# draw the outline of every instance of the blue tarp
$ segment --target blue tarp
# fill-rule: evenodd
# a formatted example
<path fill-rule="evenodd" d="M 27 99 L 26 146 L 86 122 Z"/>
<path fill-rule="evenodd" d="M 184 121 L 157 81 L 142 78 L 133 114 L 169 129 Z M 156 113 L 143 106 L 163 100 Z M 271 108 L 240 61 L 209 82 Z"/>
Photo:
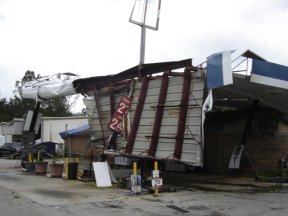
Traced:
<path fill-rule="evenodd" d="M 77 128 L 75 128 L 65 131 L 59 133 L 59 134 L 61 137 L 63 139 L 68 136 L 80 135 L 89 134 L 90 130 L 90 128 L 88 124 L 86 124 Z"/>

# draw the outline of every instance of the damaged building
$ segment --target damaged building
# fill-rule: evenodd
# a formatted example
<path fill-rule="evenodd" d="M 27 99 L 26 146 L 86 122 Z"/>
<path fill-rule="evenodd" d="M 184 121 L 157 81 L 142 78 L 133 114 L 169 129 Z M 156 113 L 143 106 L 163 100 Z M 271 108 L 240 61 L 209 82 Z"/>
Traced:
<path fill-rule="evenodd" d="M 105 149 L 104 153 L 109 154 L 112 152 L 124 156 L 143 158 L 175 160 L 187 163 L 196 166 L 202 166 L 203 161 L 202 128 L 202 120 L 204 89 L 205 82 L 204 81 L 203 71 L 193 69 L 191 59 L 178 62 L 174 62 L 151 64 L 145 64 L 140 71 L 137 66 L 121 73 L 111 76 L 89 78 L 76 80 L 74 83 L 75 89 L 80 92 L 85 92 L 84 104 L 86 105 L 87 113 L 91 130 L 91 138 L 95 145 L 101 146 Z M 172 72 L 173 69 L 185 68 L 184 72 Z"/>
<path fill-rule="evenodd" d="M 83 95 L 88 117 L 89 127 L 89 145 L 99 150 L 105 155 L 119 156 L 129 158 L 165 161 L 184 164 L 188 167 L 201 167 L 208 173 L 228 173 L 240 167 L 240 171 L 254 171 L 277 170 L 279 166 L 279 160 L 285 159 L 288 153 L 287 142 L 288 129 L 287 120 L 288 107 L 287 98 L 288 67 L 271 63 L 250 50 L 238 51 L 213 54 L 204 63 L 197 66 L 192 66 L 192 59 L 139 65 L 114 75 L 100 76 L 73 80 L 65 90 L 69 89 L 69 94 L 79 93 Z M 236 159 L 232 154 L 237 149 L 242 151 L 238 160 L 241 165 L 229 167 L 233 156 L 235 165 Z M 39 94 L 32 95 L 29 89 L 29 98 Z"/>

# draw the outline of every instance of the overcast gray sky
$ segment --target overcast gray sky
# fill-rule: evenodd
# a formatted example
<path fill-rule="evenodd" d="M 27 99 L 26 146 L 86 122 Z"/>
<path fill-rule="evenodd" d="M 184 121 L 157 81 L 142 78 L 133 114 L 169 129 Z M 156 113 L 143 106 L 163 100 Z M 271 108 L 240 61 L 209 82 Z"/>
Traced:
<path fill-rule="evenodd" d="M 135 0 L 0 0 L 0 97 L 12 97 L 15 81 L 21 79 L 27 70 L 33 70 L 36 74 L 49 75 L 61 72 L 71 72 L 79 74 L 82 78 L 117 73 L 139 64 L 140 40 L 140 27 L 129 22 L 128 21 Z M 288 1 L 283 0 L 167 0 L 162 0 L 159 31 L 147 30 L 145 62 L 172 61 L 193 58 L 193 66 L 206 60 L 207 56 L 219 51 L 249 48 L 269 61 L 281 64 L 288 65 L 287 55 L 288 51 Z"/>

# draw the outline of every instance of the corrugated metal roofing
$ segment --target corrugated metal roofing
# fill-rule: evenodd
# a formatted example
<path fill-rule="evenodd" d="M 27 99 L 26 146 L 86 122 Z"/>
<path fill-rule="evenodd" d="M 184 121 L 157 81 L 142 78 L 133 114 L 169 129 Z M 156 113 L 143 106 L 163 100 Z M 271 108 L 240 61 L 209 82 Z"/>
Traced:
<path fill-rule="evenodd" d="M 159 104 L 159 99 L 161 88 L 161 84 L 164 76 L 148 77 L 147 88 L 141 110 L 139 107 L 139 98 L 143 97 L 143 83 L 138 80 L 136 82 L 132 96 L 133 100 L 130 108 L 125 119 L 125 127 L 129 134 L 118 134 L 115 142 L 116 150 L 121 154 L 132 156 L 156 158 L 174 160 L 179 160 L 197 166 L 202 166 L 202 156 L 203 148 L 201 140 L 202 134 L 202 111 L 204 83 L 201 72 L 190 72 L 191 82 L 189 86 L 188 98 L 186 98 L 188 102 L 185 106 L 181 105 L 183 98 L 183 85 L 187 80 L 183 73 L 179 73 L 175 76 L 168 76 L 167 93 L 164 104 Z M 87 112 L 92 133 L 101 145 L 105 145 L 109 138 L 113 133 L 107 126 L 122 96 L 127 95 L 131 86 L 124 84 L 121 91 L 114 93 L 111 87 L 110 92 L 103 88 L 88 92 L 89 97 L 83 99 L 87 108 Z M 157 138 L 157 143 L 155 155 L 151 150 L 151 146 L 156 145 L 152 140 L 155 133 L 155 127 L 157 120 L 157 111 L 162 110 L 161 122 Z M 179 126 L 179 119 L 182 114 L 183 117 L 183 107 L 187 107 L 187 112 L 184 113 L 185 125 Z M 179 128 L 183 128 L 183 137 L 181 137 L 181 132 Z M 135 133 L 135 139 L 131 139 L 132 133 Z M 177 156 L 176 151 L 181 151 L 180 156 Z M 175 145 L 179 140 L 183 141 Z M 139 118 L 139 122 L 137 122 L 136 118 Z"/>
<path fill-rule="evenodd" d="M 164 71 L 168 71 L 189 66 L 193 67 L 192 66 L 192 59 L 186 59 L 186 60 L 166 62 L 143 64 L 140 70 L 138 65 L 119 73 L 114 75 L 100 76 L 81 79 L 76 80 L 72 83 L 77 93 L 85 93 L 91 91 L 96 86 L 98 89 L 109 86 L 110 84 L 137 77 L 143 77 L 157 73 L 163 72 Z"/>

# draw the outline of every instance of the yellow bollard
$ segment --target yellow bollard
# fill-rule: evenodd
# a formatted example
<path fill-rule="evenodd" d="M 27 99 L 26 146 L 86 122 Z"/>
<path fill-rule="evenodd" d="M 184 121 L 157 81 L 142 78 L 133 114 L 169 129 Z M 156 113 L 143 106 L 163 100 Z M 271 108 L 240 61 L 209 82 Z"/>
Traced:
<path fill-rule="evenodd" d="M 66 156 L 65 161 L 65 177 L 67 181 L 68 179 L 68 164 L 69 160 Z"/>
<path fill-rule="evenodd" d="M 133 165 L 133 175 L 136 176 L 137 174 L 137 162 L 134 162 Z"/>
<path fill-rule="evenodd" d="M 139 176 L 139 178 L 138 177 L 138 175 L 137 162 L 133 162 L 133 176 L 132 174 L 130 179 L 131 187 L 131 193 L 133 194 L 137 194 L 138 196 L 141 192 L 141 179 L 139 179 L 142 176 Z"/>
<path fill-rule="evenodd" d="M 154 170 L 157 171 L 158 169 L 158 162 L 156 161 L 154 161 Z M 155 194 L 153 195 L 158 196 L 158 193 L 159 191 L 157 187 L 155 189 Z"/>
<path fill-rule="evenodd" d="M 158 170 L 158 162 L 156 161 L 154 161 L 154 170 Z"/>
<path fill-rule="evenodd" d="M 28 162 L 32 162 L 32 155 L 31 152 L 28 156 Z"/>
<path fill-rule="evenodd" d="M 37 161 L 40 161 L 40 155 L 41 151 L 38 150 L 37 153 Z"/>

